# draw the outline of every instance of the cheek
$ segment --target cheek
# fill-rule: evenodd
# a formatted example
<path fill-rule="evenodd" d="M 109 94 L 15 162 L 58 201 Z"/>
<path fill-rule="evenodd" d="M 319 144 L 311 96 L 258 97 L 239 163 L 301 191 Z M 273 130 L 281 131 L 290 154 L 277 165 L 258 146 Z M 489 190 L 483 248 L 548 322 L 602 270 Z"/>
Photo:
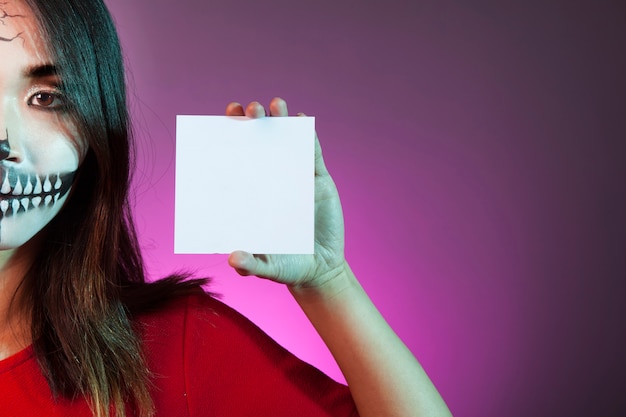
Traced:
<path fill-rule="evenodd" d="M 42 174 L 72 172 L 76 170 L 83 159 L 86 152 L 86 146 L 83 141 L 79 139 L 76 131 L 73 127 L 59 121 L 57 117 L 49 117 L 42 120 L 25 120 L 14 134 L 10 132 L 9 142 L 22 168 Z"/>
<path fill-rule="evenodd" d="M 34 171 L 40 173 L 59 173 L 76 171 L 79 165 L 82 160 L 79 149 L 70 141 L 66 137 L 60 136 L 49 136 L 43 141 L 33 141 L 34 147 L 26 152 L 26 158 Z"/>

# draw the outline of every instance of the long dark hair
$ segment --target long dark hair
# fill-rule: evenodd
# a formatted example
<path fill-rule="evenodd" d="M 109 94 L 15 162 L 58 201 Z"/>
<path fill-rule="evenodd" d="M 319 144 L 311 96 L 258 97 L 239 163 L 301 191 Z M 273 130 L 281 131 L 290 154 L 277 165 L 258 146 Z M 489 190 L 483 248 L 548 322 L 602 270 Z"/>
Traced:
<path fill-rule="evenodd" d="M 141 343 L 133 326 L 132 315 L 173 295 L 186 292 L 200 284 L 198 280 L 182 282 L 184 276 L 175 275 L 151 284 L 147 283 L 128 202 L 131 161 L 130 127 L 127 108 L 122 54 L 114 25 L 106 7 L 101 0 L 25 0 L 36 16 L 61 80 L 70 116 L 74 122 L 80 138 L 87 141 L 89 149 L 76 177 L 72 193 L 63 209 L 46 228 L 40 254 L 25 278 L 21 289 L 32 312 L 32 337 L 36 356 L 54 394 L 67 397 L 86 396 L 91 403 L 95 416 L 108 416 L 113 409 L 116 416 L 124 416 L 128 408 L 142 416 L 153 414 L 149 388 L 150 375 L 143 358 Z"/>

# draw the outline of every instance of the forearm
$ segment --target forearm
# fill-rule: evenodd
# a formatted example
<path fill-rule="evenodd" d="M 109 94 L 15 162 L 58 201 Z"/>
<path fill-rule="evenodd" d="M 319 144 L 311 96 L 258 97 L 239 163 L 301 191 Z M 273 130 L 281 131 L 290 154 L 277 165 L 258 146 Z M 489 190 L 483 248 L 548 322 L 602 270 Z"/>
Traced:
<path fill-rule="evenodd" d="M 384 320 L 354 276 L 346 263 L 340 275 L 321 288 L 290 288 L 291 292 L 333 354 L 347 381 L 361 417 L 374 416 L 415 416 L 426 417 L 451 416 L 444 402 L 417 360 Z"/>

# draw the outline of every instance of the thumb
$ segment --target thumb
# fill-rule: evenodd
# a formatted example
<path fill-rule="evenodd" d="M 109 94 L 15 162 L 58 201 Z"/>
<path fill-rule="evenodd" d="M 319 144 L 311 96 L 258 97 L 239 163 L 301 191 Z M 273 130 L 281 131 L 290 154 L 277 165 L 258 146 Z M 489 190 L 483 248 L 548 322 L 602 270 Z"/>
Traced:
<path fill-rule="evenodd" d="M 253 255 L 244 251 L 234 251 L 229 256 L 228 261 L 229 265 L 235 269 L 237 273 L 243 276 L 255 275 L 261 277 L 267 277 L 270 273 L 266 255 Z"/>

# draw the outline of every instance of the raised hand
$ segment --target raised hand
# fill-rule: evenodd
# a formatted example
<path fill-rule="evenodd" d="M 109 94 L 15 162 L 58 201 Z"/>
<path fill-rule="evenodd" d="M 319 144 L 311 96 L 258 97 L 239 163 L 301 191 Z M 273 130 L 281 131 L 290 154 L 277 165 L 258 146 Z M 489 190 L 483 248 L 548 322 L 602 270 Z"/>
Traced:
<path fill-rule="evenodd" d="M 315 189 L 315 255 L 253 255 L 240 251 L 232 252 L 228 261 L 241 275 L 255 275 L 288 284 L 291 293 L 329 348 L 346 378 L 360 415 L 364 417 L 406 416 L 427 417 L 452 417 L 447 406 L 417 360 L 392 330 L 374 306 L 345 261 L 343 252 L 344 246 L 343 217 L 336 188 L 324 165 L 319 144 L 316 136 Z M 244 109 L 239 103 L 231 103 L 227 108 L 227 115 L 238 116 L 265 117 L 265 109 L 257 102 L 252 102 Z M 275 98 L 270 103 L 270 116 L 287 116 L 287 106 L 283 99 Z"/>
<path fill-rule="evenodd" d="M 345 266 L 344 251 L 344 226 L 340 201 L 335 185 L 326 168 L 322 156 L 320 144 L 316 134 L 315 141 L 315 242 L 313 255 L 276 255 L 252 254 L 242 251 L 234 251 L 229 258 L 229 263 L 240 275 L 254 275 L 286 284 L 292 287 L 319 287 L 324 285 L 344 271 Z M 226 109 L 226 116 L 246 116 L 254 118 L 266 117 L 266 111 L 259 102 L 252 102 L 244 109 L 241 104 L 234 102 L 228 105 Z M 282 98 L 274 98 L 269 104 L 269 115 L 273 117 L 282 117 L 288 115 L 287 104 Z M 301 112 L 298 116 L 306 117 Z"/>

